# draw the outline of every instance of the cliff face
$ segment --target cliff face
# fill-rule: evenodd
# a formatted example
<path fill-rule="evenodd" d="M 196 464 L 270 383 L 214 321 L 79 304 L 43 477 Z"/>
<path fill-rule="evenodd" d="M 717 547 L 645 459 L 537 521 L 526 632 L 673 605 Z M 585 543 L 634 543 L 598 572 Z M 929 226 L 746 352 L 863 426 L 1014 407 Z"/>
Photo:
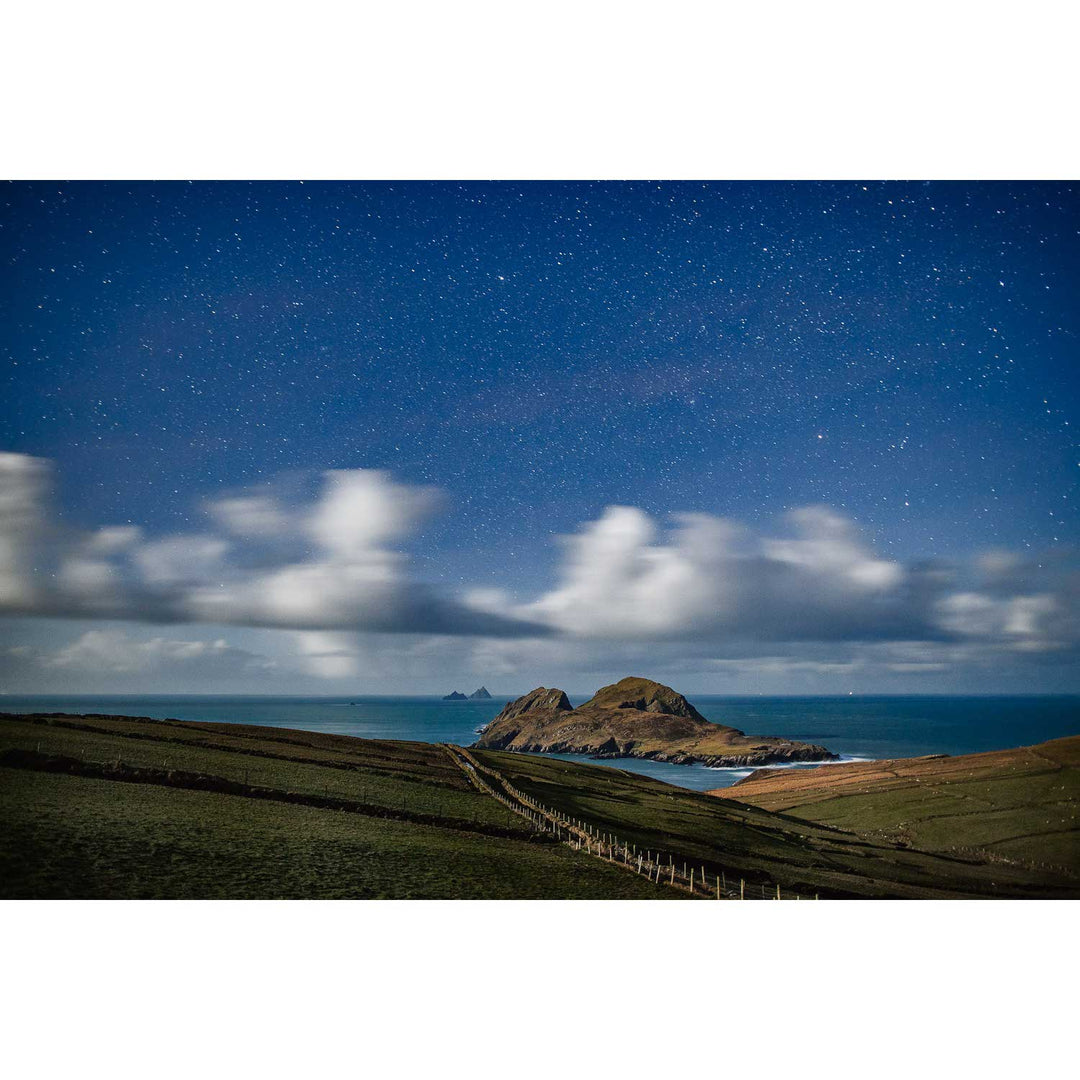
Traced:
<path fill-rule="evenodd" d="M 836 756 L 823 747 L 772 737 L 748 736 L 737 729 L 709 722 L 682 696 L 671 688 L 644 678 L 631 677 L 603 688 L 580 708 L 573 709 L 563 691 L 540 687 L 511 703 L 482 731 L 476 747 L 527 752 L 577 753 L 600 757 L 637 757 L 683 764 L 696 763 L 726 767 L 763 765 L 781 762 L 833 760 Z"/>

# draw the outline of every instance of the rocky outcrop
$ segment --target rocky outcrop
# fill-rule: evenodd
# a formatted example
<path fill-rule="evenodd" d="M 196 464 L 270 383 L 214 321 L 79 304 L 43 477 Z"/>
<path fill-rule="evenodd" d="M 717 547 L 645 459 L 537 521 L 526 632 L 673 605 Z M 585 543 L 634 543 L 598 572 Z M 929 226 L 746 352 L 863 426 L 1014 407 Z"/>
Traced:
<path fill-rule="evenodd" d="M 563 690 L 540 687 L 506 705 L 496 717 L 480 731 L 480 738 L 475 745 L 489 748 L 500 749 L 509 747 L 511 743 L 539 727 L 552 724 L 559 716 L 572 712 L 572 706 Z M 519 722 L 524 717 L 524 723 Z"/>
<path fill-rule="evenodd" d="M 457 691 L 453 691 L 449 694 L 444 696 L 441 700 L 448 701 L 459 701 L 468 700 L 466 696 L 462 693 Z"/>
<path fill-rule="evenodd" d="M 581 708 L 608 708 L 631 709 L 646 712 L 686 717 L 706 722 L 704 717 L 695 709 L 683 695 L 664 685 L 639 677 L 627 677 L 614 684 L 602 688 Z"/>
<path fill-rule="evenodd" d="M 487 689 L 486 686 L 482 686 L 469 695 L 469 700 L 490 700 L 492 696 Z"/>
<path fill-rule="evenodd" d="M 481 732 L 476 747 L 538 753 L 578 753 L 600 758 L 635 757 L 679 764 L 700 763 L 717 767 L 753 767 L 784 762 L 834 760 L 837 756 L 821 746 L 774 737 L 749 736 L 740 730 L 708 721 L 684 697 L 668 686 L 633 676 L 601 689 L 587 702 L 575 710 L 562 690 L 540 687 L 510 703 Z"/>

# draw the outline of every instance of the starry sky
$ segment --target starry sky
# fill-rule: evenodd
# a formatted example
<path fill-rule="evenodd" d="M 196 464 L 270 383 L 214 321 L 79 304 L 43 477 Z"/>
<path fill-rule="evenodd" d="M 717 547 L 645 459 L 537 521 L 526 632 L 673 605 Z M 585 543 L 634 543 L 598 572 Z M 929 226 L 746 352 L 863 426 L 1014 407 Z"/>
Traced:
<path fill-rule="evenodd" d="M 951 691 L 985 685 L 988 670 L 1002 688 L 1079 689 L 1075 660 L 1080 295 L 1080 202 L 1075 185 L 1018 183 L 485 183 L 8 183 L 0 191 L 0 300 L 4 378 L 0 449 L 8 454 L 8 589 L 0 680 L 17 689 L 249 688 L 271 676 L 305 689 L 437 690 L 455 672 L 526 690 L 537 681 L 584 688 L 647 657 L 692 689 L 741 692 Z M 247 596 L 267 574 L 301 566 L 370 582 L 377 562 L 386 588 L 359 585 L 350 611 L 295 617 L 292 596 L 268 614 Z M 736 578 L 766 590 L 774 619 L 754 621 L 754 596 L 731 599 Z M 713 600 L 683 620 L 673 605 L 690 578 Z M 167 544 L 207 552 L 202 571 L 161 562 Z M 225 514 L 258 501 L 266 516 L 219 524 Z M 358 479 L 334 506 L 327 474 Z M 354 513 L 381 524 L 356 548 Z M 199 663 L 150 660 L 189 645 Z M 213 585 L 231 598 L 212 610 L 201 597 Z M 799 598 L 833 578 L 816 609 Z M 623 615 L 604 621 L 583 610 L 608 605 Z M 614 557 L 623 575 L 595 585 Z M 721 525 L 742 537 L 737 557 Z M 195 670 L 216 649 L 213 673 Z"/>

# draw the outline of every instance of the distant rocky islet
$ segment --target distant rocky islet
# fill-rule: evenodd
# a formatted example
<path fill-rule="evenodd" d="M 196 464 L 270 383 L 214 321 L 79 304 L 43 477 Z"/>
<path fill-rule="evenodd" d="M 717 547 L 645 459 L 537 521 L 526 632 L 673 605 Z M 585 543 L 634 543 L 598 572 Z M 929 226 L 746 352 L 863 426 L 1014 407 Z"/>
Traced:
<path fill-rule="evenodd" d="M 449 694 L 443 696 L 442 700 L 447 701 L 482 700 L 490 700 L 492 696 L 485 686 L 481 686 L 471 694 L 467 695 L 457 691 L 453 691 Z"/>

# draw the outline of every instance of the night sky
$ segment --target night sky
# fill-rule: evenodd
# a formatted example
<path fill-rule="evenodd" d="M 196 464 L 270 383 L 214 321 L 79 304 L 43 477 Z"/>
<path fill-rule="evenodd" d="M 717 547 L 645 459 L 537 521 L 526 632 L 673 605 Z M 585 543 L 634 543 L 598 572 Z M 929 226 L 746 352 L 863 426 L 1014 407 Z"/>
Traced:
<path fill-rule="evenodd" d="M 0 449 L 9 453 L 6 617 L 0 625 L 0 681 L 15 690 L 237 689 L 433 691 L 475 679 L 522 691 L 539 682 L 586 690 L 631 665 L 698 690 L 833 692 L 1080 689 L 1076 674 L 1080 211 L 1075 185 L 978 183 L 10 183 L 0 189 L 0 342 L 5 362 Z M 393 581 L 374 598 L 360 585 L 349 612 L 298 617 L 237 600 L 211 609 L 192 589 L 238 590 L 285 566 L 370 567 L 377 563 Z M 299 519 L 318 504 L 326 470 L 382 470 L 372 521 L 413 499 L 417 507 L 345 553 L 340 531 L 320 549 Z M 612 529 L 638 545 L 604 592 L 589 567 L 611 561 L 580 540 L 611 506 L 636 509 Z M 263 495 L 278 508 L 252 531 L 212 524 L 211 503 Z M 162 570 L 160 541 L 208 544 L 204 569 Z M 741 535 L 740 561 L 700 551 L 719 519 Z M 672 515 L 694 515 L 700 531 L 684 543 L 671 539 Z M 623 613 L 616 620 L 566 614 L 610 601 Z M 683 595 L 707 600 L 685 620 L 664 606 Z M 70 565 L 96 544 L 98 569 L 78 579 Z M 49 479 L 27 489 L 24 459 L 38 458 Z M 131 525 L 138 538 L 92 540 L 96 529 Z M 657 545 L 678 563 L 652 583 Z M 783 547 L 793 528 L 806 547 Z"/>

